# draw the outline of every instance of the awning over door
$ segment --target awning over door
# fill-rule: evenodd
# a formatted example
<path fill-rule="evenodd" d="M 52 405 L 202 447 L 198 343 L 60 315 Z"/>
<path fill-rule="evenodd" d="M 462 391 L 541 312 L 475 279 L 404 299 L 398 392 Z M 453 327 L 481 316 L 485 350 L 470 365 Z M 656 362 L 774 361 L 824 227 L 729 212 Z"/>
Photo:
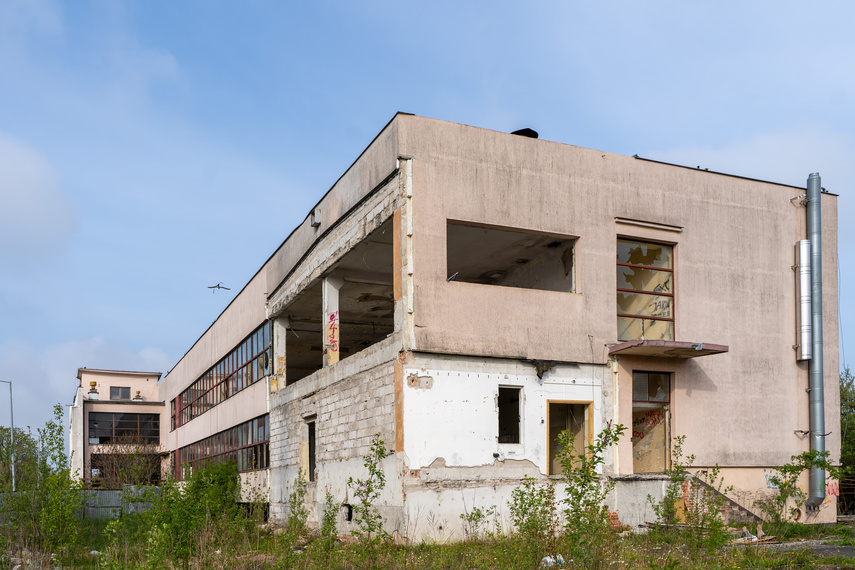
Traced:
<path fill-rule="evenodd" d="M 609 349 L 609 355 L 643 356 L 652 357 L 685 358 L 694 358 L 714 354 L 729 352 L 729 347 L 725 345 L 697 342 L 658 340 L 632 340 L 613 345 Z"/>

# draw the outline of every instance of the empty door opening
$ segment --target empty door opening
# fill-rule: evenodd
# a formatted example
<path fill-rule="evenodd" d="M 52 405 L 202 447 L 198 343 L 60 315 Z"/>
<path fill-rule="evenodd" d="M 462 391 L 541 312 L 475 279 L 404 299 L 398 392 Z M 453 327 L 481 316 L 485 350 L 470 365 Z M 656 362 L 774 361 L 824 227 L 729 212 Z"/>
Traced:
<path fill-rule="evenodd" d="M 573 449 L 569 451 L 572 455 L 577 456 L 584 454 L 592 438 L 591 403 L 548 402 L 548 423 L 549 475 L 560 474 L 564 472 L 560 459 L 561 448 L 557 441 L 560 432 L 567 431 L 572 438 Z"/>

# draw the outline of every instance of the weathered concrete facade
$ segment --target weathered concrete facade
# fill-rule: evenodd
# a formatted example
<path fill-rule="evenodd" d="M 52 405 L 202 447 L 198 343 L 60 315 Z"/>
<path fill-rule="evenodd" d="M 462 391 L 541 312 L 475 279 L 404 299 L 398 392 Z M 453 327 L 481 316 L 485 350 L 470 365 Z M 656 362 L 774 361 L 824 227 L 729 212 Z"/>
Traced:
<path fill-rule="evenodd" d="M 268 485 L 272 517 L 286 517 L 287 497 L 302 472 L 315 521 L 327 489 L 342 506 L 355 500 L 346 479 L 365 476 L 361 458 L 378 432 L 391 453 L 384 461 L 387 484 L 382 500 L 389 530 L 410 538 L 463 536 L 458 515 L 474 506 L 496 505 L 506 514 L 506 501 L 522 476 L 557 477 L 554 437 L 562 428 L 589 442 L 609 421 L 629 426 L 627 436 L 607 454 L 605 474 L 617 480 L 612 507 L 626 524 L 645 520 L 646 493 L 663 488 L 659 474 L 669 466 L 672 438 L 683 434 L 699 469 L 721 464 L 735 502 L 750 502 L 767 492 L 764 473 L 809 447 L 800 431 L 808 428 L 808 364 L 797 360 L 794 244 L 805 237 L 804 189 L 611 154 L 399 113 L 388 124 L 162 382 L 159 398 L 175 406 L 177 419 L 163 438 L 168 449 L 198 461 L 199 442 L 246 424 L 266 438 L 227 448 L 244 454 L 245 471 Z M 837 381 L 836 195 L 823 193 L 825 416 L 828 448 L 836 460 L 840 446 Z M 833 496 L 809 520 L 833 520 Z M 225 385 L 245 369 L 244 383 Z M 268 345 L 246 344 L 255 334 Z"/>
<path fill-rule="evenodd" d="M 133 372 L 80 368 L 77 375 L 79 381 L 70 410 L 69 453 L 70 469 L 72 474 L 88 483 L 96 482 L 99 474 L 97 456 L 116 452 L 116 443 L 126 450 L 135 443 L 154 443 L 146 449 L 158 446 L 161 435 L 160 428 L 164 423 L 164 402 L 158 400 L 158 384 L 161 374 L 157 372 Z M 93 465 L 93 455 L 96 459 Z"/>

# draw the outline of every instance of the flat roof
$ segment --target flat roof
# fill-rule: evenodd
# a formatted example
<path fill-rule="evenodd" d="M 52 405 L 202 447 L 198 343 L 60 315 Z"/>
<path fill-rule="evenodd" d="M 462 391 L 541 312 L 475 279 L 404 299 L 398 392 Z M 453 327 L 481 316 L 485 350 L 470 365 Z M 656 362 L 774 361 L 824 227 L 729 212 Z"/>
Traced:
<path fill-rule="evenodd" d="M 78 368 L 78 379 L 81 379 L 81 375 L 84 373 L 91 373 L 112 375 L 113 374 L 147 376 L 154 376 L 158 378 L 161 376 L 161 372 L 126 371 L 120 370 L 96 369 L 84 368 Z"/>

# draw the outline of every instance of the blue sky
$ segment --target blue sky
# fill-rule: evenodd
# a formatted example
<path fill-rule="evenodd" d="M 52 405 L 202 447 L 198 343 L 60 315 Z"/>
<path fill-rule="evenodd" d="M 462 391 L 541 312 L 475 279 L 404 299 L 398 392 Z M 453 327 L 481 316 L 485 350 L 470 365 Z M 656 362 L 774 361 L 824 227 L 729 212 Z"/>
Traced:
<path fill-rule="evenodd" d="M 855 36 L 851 32 L 855 8 L 848 2 L 474 2 L 437 2 L 99 1 L 2 0 L 0 10 L 0 380 L 14 381 L 16 424 L 38 426 L 49 416 L 52 403 L 71 403 L 78 367 L 166 371 L 170 369 L 397 110 L 504 131 L 531 126 L 545 139 L 798 185 L 817 170 L 828 190 L 839 194 L 841 307 L 846 361 L 855 357 L 855 307 L 847 285 L 855 276 L 852 187 L 855 182 Z M 9 422 L 5 392 L 0 388 L 0 424 Z M 206 287 L 219 281 L 232 289 L 213 293 Z"/>

